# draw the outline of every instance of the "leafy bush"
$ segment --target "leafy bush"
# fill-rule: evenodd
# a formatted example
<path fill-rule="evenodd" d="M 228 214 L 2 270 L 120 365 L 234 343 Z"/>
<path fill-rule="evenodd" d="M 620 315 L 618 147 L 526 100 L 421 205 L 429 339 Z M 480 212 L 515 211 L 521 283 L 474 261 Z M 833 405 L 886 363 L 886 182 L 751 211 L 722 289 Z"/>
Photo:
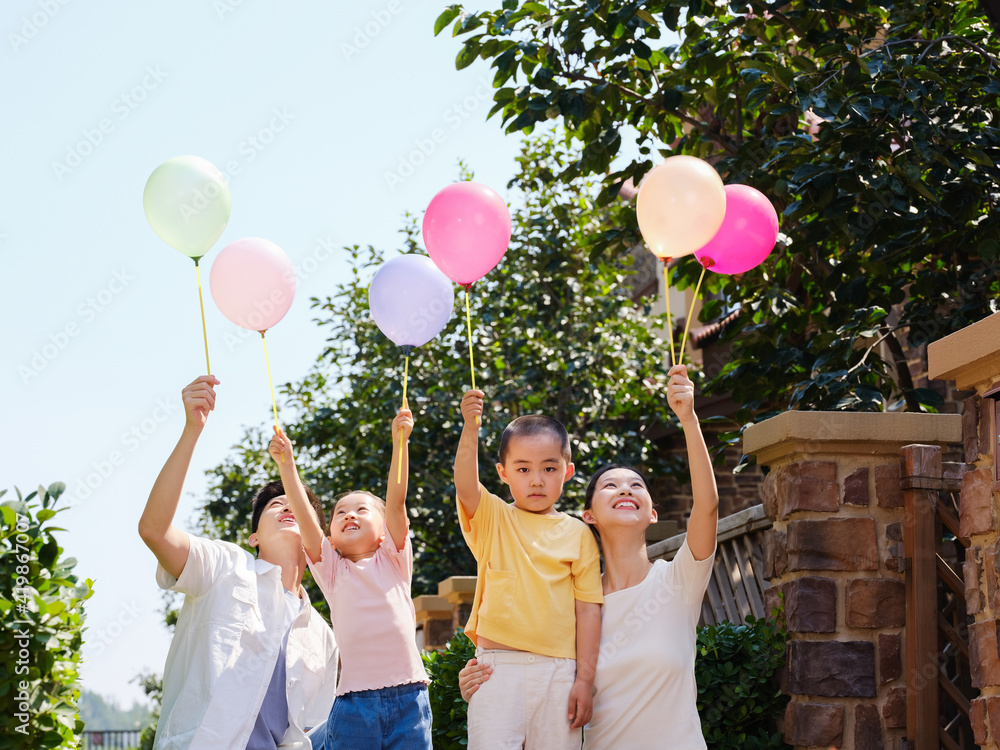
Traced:
<path fill-rule="evenodd" d="M 88 578 L 82 585 L 71 572 L 77 561 L 73 558 L 59 558 L 63 552 L 52 532 L 64 530 L 46 524 L 60 511 L 53 508 L 66 487 L 62 482 L 22 497 L 0 503 L 0 565 L 4 573 L 0 582 L 0 700 L 0 748 L 18 748 L 22 750 L 77 746 L 84 726 L 78 715 L 80 650 L 83 642 L 83 601 L 92 595 L 92 581 Z"/>
<path fill-rule="evenodd" d="M 460 627 L 443 651 L 422 652 L 423 663 L 430 678 L 429 696 L 433 717 L 432 734 L 434 750 L 458 750 L 467 746 L 467 705 L 461 695 L 458 684 L 458 673 L 475 654 L 475 646 Z"/>
<path fill-rule="evenodd" d="M 725 622 L 699 629 L 697 640 L 698 657 L 695 670 L 698 694 L 698 709 L 706 742 L 710 750 L 745 748 L 749 750 L 787 747 L 780 734 L 774 731 L 775 718 L 784 710 L 789 698 L 782 694 L 777 684 L 777 674 L 785 663 L 786 637 L 783 606 L 773 610 L 774 619 L 760 620 L 749 617 L 746 626 Z"/>

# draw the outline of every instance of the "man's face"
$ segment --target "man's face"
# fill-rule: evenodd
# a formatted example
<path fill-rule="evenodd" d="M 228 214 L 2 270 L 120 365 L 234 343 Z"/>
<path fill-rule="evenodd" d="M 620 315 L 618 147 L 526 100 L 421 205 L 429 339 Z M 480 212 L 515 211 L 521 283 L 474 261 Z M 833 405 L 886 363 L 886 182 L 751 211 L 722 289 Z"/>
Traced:
<path fill-rule="evenodd" d="M 270 500 L 265 507 L 259 519 L 257 531 L 252 534 L 248 540 L 251 546 L 257 546 L 261 550 L 282 544 L 284 539 L 293 540 L 295 544 L 301 545 L 300 531 L 297 521 L 292 513 L 285 495 L 281 495 Z"/>
<path fill-rule="evenodd" d="M 554 506 L 561 494 L 563 485 L 574 473 L 573 463 L 568 463 L 563 455 L 561 441 L 549 432 L 534 435 L 517 437 L 510 440 L 505 463 L 496 465 L 501 480 L 509 486 L 515 505 L 525 511 L 541 514 L 555 513 Z"/>

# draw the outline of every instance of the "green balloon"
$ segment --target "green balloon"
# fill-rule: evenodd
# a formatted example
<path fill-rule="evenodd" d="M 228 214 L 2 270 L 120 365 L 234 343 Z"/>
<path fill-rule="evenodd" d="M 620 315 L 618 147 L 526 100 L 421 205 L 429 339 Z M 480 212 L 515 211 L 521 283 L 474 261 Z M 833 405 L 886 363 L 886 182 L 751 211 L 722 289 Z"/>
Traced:
<path fill-rule="evenodd" d="M 227 225 L 231 211 L 231 198 L 228 184 L 222 172 L 207 160 L 194 156 L 180 156 L 168 160 L 155 169 L 148 179 L 144 189 L 143 202 L 146 217 L 155 232 L 168 244 L 188 256 L 196 260 L 205 255 L 219 238 Z"/>

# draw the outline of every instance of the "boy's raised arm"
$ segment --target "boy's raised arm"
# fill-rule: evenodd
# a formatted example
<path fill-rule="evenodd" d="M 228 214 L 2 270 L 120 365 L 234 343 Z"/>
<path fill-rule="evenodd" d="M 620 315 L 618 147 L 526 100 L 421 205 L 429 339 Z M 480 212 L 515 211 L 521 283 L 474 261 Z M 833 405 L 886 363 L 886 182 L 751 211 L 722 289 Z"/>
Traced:
<path fill-rule="evenodd" d="M 478 471 L 478 451 L 479 429 L 477 422 L 483 412 L 483 392 L 478 390 L 469 390 L 464 395 L 461 406 L 464 424 L 455 460 L 454 469 L 456 491 L 459 501 L 469 517 L 473 517 L 479 505 L 480 489 Z"/>
<path fill-rule="evenodd" d="M 182 390 L 182 397 L 186 418 L 185 425 L 180 439 L 164 465 L 155 481 L 139 521 L 138 530 L 140 536 L 166 572 L 174 578 L 179 578 L 186 564 L 190 545 L 188 534 L 173 524 L 184 482 L 197 441 L 207 421 L 208 413 L 214 409 L 216 396 L 213 386 L 221 382 L 212 375 L 202 375 Z"/>
<path fill-rule="evenodd" d="M 408 409 L 408 404 L 404 403 L 404 407 L 400 409 L 392 423 L 392 455 L 386 494 L 386 526 L 398 551 L 403 550 L 408 532 L 408 521 L 405 504 L 408 479 L 408 440 L 413 428 L 412 412 Z"/>
<path fill-rule="evenodd" d="M 323 535 L 323 531 L 309 501 L 295 465 L 291 440 L 275 426 L 275 433 L 267 450 L 277 463 L 285 495 L 297 523 L 303 548 L 311 561 L 315 563 L 321 559 Z"/>

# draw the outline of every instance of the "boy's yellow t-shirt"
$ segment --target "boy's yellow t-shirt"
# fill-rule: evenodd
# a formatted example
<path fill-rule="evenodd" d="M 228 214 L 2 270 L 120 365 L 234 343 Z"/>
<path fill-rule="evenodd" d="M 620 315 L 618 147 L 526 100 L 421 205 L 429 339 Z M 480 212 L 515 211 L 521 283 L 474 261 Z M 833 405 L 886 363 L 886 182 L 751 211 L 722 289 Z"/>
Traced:
<path fill-rule="evenodd" d="M 472 519 L 457 502 L 463 536 L 478 562 L 478 577 L 472 611 L 464 632 L 476 643 L 479 635 L 517 649 L 558 658 L 576 658 L 576 633 L 575 600 L 603 604 L 598 547 L 592 533 L 585 523 L 564 513 L 540 515 L 524 511 L 492 494 L 480 484 L 480 503 Z"/>

